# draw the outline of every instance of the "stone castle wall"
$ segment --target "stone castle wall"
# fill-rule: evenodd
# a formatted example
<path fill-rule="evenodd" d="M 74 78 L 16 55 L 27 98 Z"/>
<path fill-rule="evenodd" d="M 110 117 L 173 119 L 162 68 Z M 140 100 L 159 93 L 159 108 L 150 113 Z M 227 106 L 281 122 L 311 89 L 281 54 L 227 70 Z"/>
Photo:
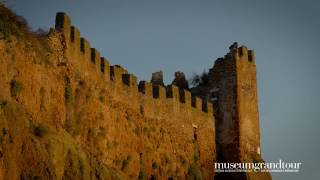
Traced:
<path fill-rule="evenodd" d="M 198 179 L 248 179 L 249 174 L 236 174 L 236 176 L 221 176 L 215 173 L 214 162 L 254 162 L 261 160 L 256 80 L 256 70 L 253 51 L 235 44 L 230 47 L 230 52 L 223 58 L 218 58 L 209 73 L 208 84 L 199 88 L 201 93 L 191 93 L 174 85 L 163 86 L 145 81 L 138 82 L 137 77 L 118 65 L 111 65 L 107 59 L 102 57 L 97 49 L 91 47 L 89 41 L 82 37 L 79 30 L 71 24 L 70 18 L 64 13 L 57 13 L 55 28 L 46 38 L 45 46 L 39 46 L 31 41 L 26 41 L 13 37 L 9 40 L 0 40 L 0 129 L 5 129 L 8 139 L 2 144 L 10 143 L 15 146 L 14 151 L 9 150 L 6 145 L 0 147 L 6 160 L 0 166 L 0 180 L 12 176 L 14 180 L 23 177 L 34 177 L 60 179 L 66 178 L 77 179 L 111 179 L 116 176 L 120 179 Z M 34 126 L 38 132 L 40 127 L 41 133 L 34 131 Z"/>
<path fill-rule="evenodd" d="M 84 38 L 80 36 L 79 30 L 71 24 L 70 18 L 64 13 L 58 13 L 56 19 L 56 30 L 60 31 L 64 34 L 67 50 L 68 58 L 77 60 L 74 66 L 83 66 L 84 74 L 88 73 L 87 68 L 97 72 L 97 75 L 102 75 L 105 79 L 106 83 L 112 83 L 118 89 L 125 88 L 133 94 L 135 94 L 139 93 L 150 99 L 158 99 L 162 100 L 171 99 L 177 104 L 171 105 L 177 107 L 183 107 L 190 110 L 190 112 L 206 113 L 209 117 L 213 116 L 213 107 L 212 103 L 195 96 L 191 95 L 190 91 L 181 89 L 174 85 L 170 85 L 165 87 L 157 85 L 153 85 L 152 83 L 144 81 L 137 82 L 137 78 L 134 74 L 129 74 L 127 70 L 118 65 L 110 66 L 108 60 L 103 57 L 100 57 L 99 51 L 90 47 L 90 43 Z M 161 111 L 161 109 L 157 109 L 157 111 Z M 129 103 L 136 102 L 134 101 Z"/>
<path fill-rule="evenodd" d="M 180 142 L 172 142 L 181 144 L 182 151 L 184 149 L 182 144 L 195 140 L 197 150 L 199 154 L 200 162 L 203 172 L 204 178 L 214 177 L 215 147 L 215 129 L 213 113 L 213 107 L 212 103 L 193 95 L 187 90 L 180 89 L 174 85 L 163 86 L 144 81 L 137 82 L 137 77 L 118 65 L 111 65 L 106 58 L 100 57 L 99 51 L 91 47 L 89 42 L 84 38 L 80 36 L 80 32 L 76 27 L 72 26 L 69 17 L 64 13 L 57 13 L 56 22 L 56 30 L 62 33 L 66 49 L 65 54 L 70 67 L 79 70 L 84 79 L 89 78 L 94 74 L 105 83 L 109 96 L 115 101 L 121 102 L 148 119 L 164 119 L 169 123 L 162 126 L 172 132 L 171 136 L 181 138 Z M 192 152 L 190 152 L 192 160 Z"/>

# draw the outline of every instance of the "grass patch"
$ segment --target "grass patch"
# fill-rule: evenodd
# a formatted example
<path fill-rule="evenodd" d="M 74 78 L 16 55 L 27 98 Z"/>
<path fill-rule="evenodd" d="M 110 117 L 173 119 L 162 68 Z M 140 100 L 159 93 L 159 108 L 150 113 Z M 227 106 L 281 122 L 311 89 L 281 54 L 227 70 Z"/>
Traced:
<path fill-rule="evenodd" d="M 23 85 L 21 83 L 16 80 L 11 80 L 10 84 L 10 88 L 11 96 L 14 97 L 23 89 Z"/>

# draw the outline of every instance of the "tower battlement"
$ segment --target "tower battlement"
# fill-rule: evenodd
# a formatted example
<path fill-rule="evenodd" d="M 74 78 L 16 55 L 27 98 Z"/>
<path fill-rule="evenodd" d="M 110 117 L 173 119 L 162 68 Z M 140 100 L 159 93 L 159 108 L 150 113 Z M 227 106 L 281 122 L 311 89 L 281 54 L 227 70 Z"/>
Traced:
<path fill-rule="evenodd" d="M 109 61 L 105 58 L 100 56 L 100 52 L 95 48 L 91 47 L 89 41 L 84 38 L 80 36 L 80 31 L 74 26 L 72 26 L 71 21 L 69 17 L 66 13 L 59 12 L 56 16 L 56 22 L 55 27 L 57 31 L 61 32 L 64 38 L 66 45 L 67 49 L 69 49 L 71 53 L 69 54 L 78 54 L 74 56 L 83 56 L 78 59 L 84 59 L 85 62 L 89 62 L 96 70 L 98 73 L 103 75 L 107 83 L 109 82 L 117 84 L 125 84 L 135 92 L 135 89 L 139 89 L 141 93 L 150 98 L 160 99 L 165 98 L 171 98 L 177 103 L 181 103 L 199 110 L 205 113 L 210 113 L 213 117 L 212 110 L 211 110 L 213 106 L 211 102 L 206 102 L 205 100 L 201 100 L 202 102 L 201 108 L 193 103 L 193 107 L 191 104 L 192 99 L 199 99 L 192 96 L 190 91 L 181 89 L 174 85 L 169 85 L 165 87 L 154 85 L 152 85 L 152 93 L 150 88 L 147 88 L 151 85 L 145 81 L 140 82 L 138 87 L 136 75 L 129 74 L 127 70 L 122 67 L 118 65 L 110 65 Z"/>

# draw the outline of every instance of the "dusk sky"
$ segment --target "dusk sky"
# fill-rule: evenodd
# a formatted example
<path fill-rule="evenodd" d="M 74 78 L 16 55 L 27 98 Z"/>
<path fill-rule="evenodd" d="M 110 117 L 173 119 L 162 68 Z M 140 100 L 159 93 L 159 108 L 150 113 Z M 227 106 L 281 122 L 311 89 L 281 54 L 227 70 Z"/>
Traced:
<path fill-rule="evenodd" d="M 245 45 L 250 49 L 254 49 L 256 58 L 259 102 L 262 154 L 266 162 L 276 162 L 280 159 L 289 162 L 302 162 L 301 173 L 272 173 L 273 179 L 286 180 L 315 179 L 319 177 L 318 166 L 320 162 L 320 121 L 319 114 L 320 94 L 320 55 L 320 1 L 316 0 L 250 0 L 222 0 L 218 1 L 210 0 L 57 0 L 7 0 L 6 4 L 18 14 L 26 18 L 33 30 L 39 28 L 48 29 L 54 26 L 55 14 L 61 11 L 68 13 L 72 20 L 72 24 L 78 27 L 82 36 L 90 41 L 91 46 L 99 50 L 104 57 L 108 58 L 111 64 L 119 64 L 138 76 L 139 80 L 150 80 L 152 72 L 163 70 L 166 83 L 171 83 L 176 70 L 184 71 L 189 78 L 194 73 L 200 73 L 212 67 L 215 59 L 226 54 L 230 45 L 236 41 L 241 45 Z"/>

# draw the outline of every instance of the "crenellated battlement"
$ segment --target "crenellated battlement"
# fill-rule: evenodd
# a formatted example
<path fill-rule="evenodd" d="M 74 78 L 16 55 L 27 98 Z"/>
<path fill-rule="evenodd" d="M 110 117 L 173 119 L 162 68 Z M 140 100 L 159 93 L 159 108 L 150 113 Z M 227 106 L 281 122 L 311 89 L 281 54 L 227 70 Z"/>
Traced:
<path fill-rule="evenodd" d="M 229 52 L 223 57 L 218 58 L 215 62 L 215 64 L 217 64 L 224 60 L 231 59 L 236 59 L 240 60 L 244 62 L 249 62 L 253 64 L 254 64 L 254 51 L 252 50 L 248 50 L 246 46 L 242 46 L 238 47 L 238 45 L 235 41 L 229 48 Z"/>
<path fill-rule="evenodd" d="M 131 74 L 125 69 L 119 65 L 110 65 L 109 61 L 105 58 L 101 56 L 99 51 L 95 48 L 90 45 L 89 41 L 85 38 L 81 36 L 80 32 L 77 27 L 71 25 L 71 21 L 69 17 L 66 13 L 60 12 L 56 14 L 55 29 L 63 35 L 65 44 L 67 49 L 73 57 L 85 62 L 91 69 L 95 69 L 96 72 L 104 77 L 106 83 L 113 83 L 115 86 L 120 87 L 127 88 L 134 93 L 138 92 L 144 96 L 148 98 L 156 100 L 167 99 L 171 99 L 175 103 L 184 105 L 184 107 L 189 108 L 189 107 L 199 111 L 213 115 L 213 106 L 211 103 L 201 99 L 201 98 L 193 96 L 190 91 L 184 89 L 180 89 L 174 85 L 163 86 L 150 83 L 151 82 L 141 81 L 138 85 L 137 81 L 137 77 L 135 75 Z"/>
<path fill-rule="evenodd" d="M 240 46 L 239 48 L 237 43 L 233 43 L 229 48 L 229 52 L 222 58 L 218 58 L 215 62 L 208 75 L 209 77 L 207 88 L 204 93 L 207 98 L 214 102 L 216 124 L 216 138 L 218 155 L 216 160 L 219 162 L 244 162 L 253 161 L 252 158 L 261 156 L 260 147 L 259 115 L 258 114 L 258 101 L 255 59 L 253 50 L 248 50 L 247 46 Z M 204 107 L 202 108 L 206 111 L 211 112 L 211 109 L 206 109 L 205 101 L 203 103 Z M 226 177 L 221 176 L 221 179 L 225 179 Z"/>

